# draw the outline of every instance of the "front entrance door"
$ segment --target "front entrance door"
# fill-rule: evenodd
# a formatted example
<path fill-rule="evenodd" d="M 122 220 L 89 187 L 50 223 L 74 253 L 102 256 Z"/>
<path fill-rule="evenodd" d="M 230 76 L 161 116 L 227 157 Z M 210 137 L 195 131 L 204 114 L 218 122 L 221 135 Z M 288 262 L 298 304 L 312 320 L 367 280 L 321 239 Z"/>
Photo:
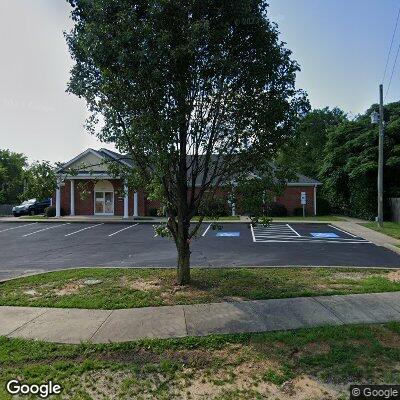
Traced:
<path fill-rule="evenodd" d="M 113 215 L 114 213 L 114 203 L 113 199 L 114 197 L 114 193 L 112 192 L 104 191 L 98 192 L 100 191 L 96 191 L 95 194 L 95 214 L 98 215 Z"/>

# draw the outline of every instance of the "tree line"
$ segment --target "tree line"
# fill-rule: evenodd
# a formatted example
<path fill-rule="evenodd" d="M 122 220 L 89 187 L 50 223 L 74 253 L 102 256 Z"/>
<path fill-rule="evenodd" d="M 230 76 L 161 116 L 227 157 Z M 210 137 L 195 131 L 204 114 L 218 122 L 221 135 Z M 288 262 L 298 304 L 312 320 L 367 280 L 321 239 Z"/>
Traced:
<path fill-rule="evenodd" d="M 351 118 L 342 110 L 338 108 L 332 108 L 314 109 L 303 117 L 293 137 L 281 151 L 280 158 L 293 169 L 310 177 L 321 181 L 323 185 L 319 191 L 318 202 L 320 213 L 338 213 L 361 218 L 372 219 L 376 216 L 377 202 L 378 140 L 378 126 L 371 124 L 370 117 L 371 113 L 378 110 L 378 105 L 374 104 L 364 113 Z M 386 218 L 389 213 L 388 198 L 400 196 L 400 101 L 385 105 L 384 110 L 385 133 L 384 156 L 384 193 Z"/>
<path fill-rule="evenodd" d="M 48 161 L 36 161 L 30 164 L 28 163 L 27 156 L 21 153 L 13 152 L 7 149 L 0 149 L 0 204 L 9 204 L 13 205 L 31 198 L 44 199 L 52 196 L 56 186 L 56 181 L 55 166 Z"/>

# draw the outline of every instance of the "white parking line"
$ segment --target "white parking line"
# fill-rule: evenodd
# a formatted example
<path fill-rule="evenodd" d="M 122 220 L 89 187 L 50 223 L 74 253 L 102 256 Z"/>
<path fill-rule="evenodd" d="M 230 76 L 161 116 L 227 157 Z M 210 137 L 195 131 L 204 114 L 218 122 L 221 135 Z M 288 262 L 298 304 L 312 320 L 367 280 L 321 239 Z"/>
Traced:
<path fill-rule="evenodd" d="M 351 240 L 347 241 L 341 240 L 342 241 L 336 240 L 326 240 L 307 238 L 309 240 L 300 240 L 296 238 L 291 238 L 293 239 L 288 239 L 276 240 L 272 239 L 262 240 L 257 240 L 257 243 L 305 243 L 303 242 L 310 243 L 330 243 L 351 244 L 371 244 L 371 242 L 364 240 Z"/>
<path fill-rule="evenodd" d="M 5 229 L 0 231 L 1 234 L 1 232 L 5 232 L 7 231 L 16 229 L 24 227 L 31 225 L 34 225 L 38 223 L 39 222 L 32 222 L 34 223 L 30 223 L 22 225 L 15 227 Z"/>
<path fill-rule="evenodd" d="M 71 223 L 64 223 L 59 225 L 53 226 L 52 226 L 35 231 L 24 235 L 21 237 L 26 237 L 37 233 L 51 229 L 52 229 L 63 226 L 70 224 Z"/>
<path fill-rule="evenodd" d="M 302 242 L 313 243 L 348 243 L 352 244 L 357 243 L 370 243 L 370 242 L 362 238 L 355 236 L 345 238 L 341 237 L 333 238 L 320 238 L 300 235 L 297 231 L 288 224 L 281 224 L 279 225 L 272 225 L 264 227 L 260 226 L 256 227 L 251 227 L 253 242 L 262 243 L 298 243 Z"/>
<path fill-rule="evenodd" d="M 330 224 L 327 225 L 329 226 L 348 235 L 352 237 L 357 238 L 358 236 L 352 234 L 346 231 L 336 227 Z"/>
<path fill-rule="evenodd" d="M 254 229 L 252 224 L 250 224 L 251 231 L 253 240 L 253 242 L 257 242 L 256 241 L 254 233 Z"/>
<path fill-rule="evenodd" d="M 137 224 L 131 225 L 129 226 L 119 230 L 113 233 L 108 235 L 108 237 L 114 236 L 115 235 L 121 232 L 136 226 L 140 224 L 139 223 L 135 223 Z"/>
<path fill-rule="evenodd" d="M 292 230 L 298 237 L 302 236 L 296 231 L 288 224 L 285 225 Z"/>
<path fill-rule="evenodd" d="M 213 223 L 210 223 L 202 235 L 202 237 L 204 237 L 210 228 L 212 224 Z"/>
<path fill-rule="evenodd" d="M 70 236 L 75 234 L 86 230 L 91 229 L 104 224 L 105 223 L 102 223 L 98 224 L 84 228 L 81 229 L 65 235 L 65 237 Z"/>

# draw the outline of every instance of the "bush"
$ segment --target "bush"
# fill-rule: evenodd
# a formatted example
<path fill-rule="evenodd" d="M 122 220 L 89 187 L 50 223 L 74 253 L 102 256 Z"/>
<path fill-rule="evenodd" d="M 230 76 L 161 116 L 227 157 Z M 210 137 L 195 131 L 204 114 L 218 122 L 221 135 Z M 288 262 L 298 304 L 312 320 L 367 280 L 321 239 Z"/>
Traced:
<path fill-rule="evenodd" d="M 293 211 L 293 215 L 296 216 L 303 216 L 303 207 L 296 207 Z M 305 215 L 307 216 L 307 208 L 305 211 Z"/>
<path fill-rule="evenodd" d="M 159 213 L 158 214 L 158 209 L 155 207 L 151 207 L 150 209 L 149 207 L 148 214 L 148 215 L 153 217 L 157 217 Z"/>
<path fill-rule="evenodd" d="M 52 205 L 54 206 L 50 206 L 45 209 L 44 214 L 47 217 L 55 217 L 56 215 L 56 206 Z M 61 216 L 65 216 L 66 214 L 63 208 L 60 208 L 60 212 Z"/>
<path fill-rule="evenodd" d="M 322 197 L 317 196 L 317 215 L 328 215 L 332 213 L 332 209 L 329 201 L 326 199 Z"/>
<path fill-rule="evenodd" d="M 282 204 L 276 203 L 272 203 L 269 208 L 268 215 L 271 217 L 286 217 L 288 213 L 286 207 Z"/>
<path fill-rule="evenodd" d="M 209 217 L 217 217 L 228 216 L 229 214 L 229 208 L 226 200 L 216 198 L 206 204 L 204 204 L 200 211 L 202 215 Z"/>

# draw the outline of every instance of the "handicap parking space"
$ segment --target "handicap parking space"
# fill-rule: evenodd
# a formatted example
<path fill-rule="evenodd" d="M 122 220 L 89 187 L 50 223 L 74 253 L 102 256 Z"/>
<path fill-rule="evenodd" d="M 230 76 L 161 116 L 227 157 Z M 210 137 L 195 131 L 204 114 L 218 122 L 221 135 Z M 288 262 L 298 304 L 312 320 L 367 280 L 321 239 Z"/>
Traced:
<path fill-rule="evenodd" d="M 215 238 L 239 240 L 247 240 L 251 238 L 251 234 L 249 224 L 245 223 L 239 223 L 231 224 L 233 223 L 224 224 L 223 222 L 219 222 L 214 224 L 203 224 L 202 228 L 198 231 L 203 232 L 200 236 L 206 239 Z"/>
<path fill-rule="evenodd" d="M 273 223 L 268 226 L 260 226 L 252 227 L 253 242 L 258 243 L 293 243 L 298 242 L 321 243 L 333 243 L 366 244 L 371 242 L 329 224 L 304 224 L 306 223 L 277 224 Z"/>
<path fill-rule="evenodd" d="M 104 266 L 105 267 L 175 267 L 177 255 L 173 239 L 156 236 L 152 224 L 146 223 L 113 223 L 21 222 L 0 224 L 0 278 L 18 276 L 24 273 L 41 272 L 63 268 Z M 377 246 L 359 237 L 328 224 L 274 223 L 266 227 L 251 227 L 245 223 L 227 223 L 219 222 L 220 229 L 213 229 L 212 224 L 203 223 L 191 243 L 191 266 L 207 267 L 264 266 L 338 266 L 365 267 L 393 267 L 400 268 L 400 256 L 385 248 Z"/>
<path fill-rule="evenodd" d="M 326 238 L 353 239 L 363 239 L 357 236 L 345 231 L 330 224 L 290 224 L 301 236 L 306 237 Z"/>

